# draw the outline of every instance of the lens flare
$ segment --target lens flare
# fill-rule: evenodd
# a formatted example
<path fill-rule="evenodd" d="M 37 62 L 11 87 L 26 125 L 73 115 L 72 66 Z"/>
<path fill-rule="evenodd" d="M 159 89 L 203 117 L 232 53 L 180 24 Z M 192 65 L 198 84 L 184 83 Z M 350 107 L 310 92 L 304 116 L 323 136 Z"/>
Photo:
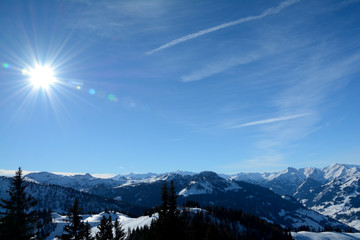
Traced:
<path fill-rule="evenodd" d="M 95 90 L 91 88 L 89 91 L 89 94 L 94 95 L 95 94 Z"/>
<path fill-rule="evenodd" d="M 115 100 L 115 96 L 113 94 L 109 94 L 107 98 L 109 99 L 107 100 L 114 101 Z"/>
<path fill-rule="evenodd" d="M 11 66 L 7 63 L 3 63 L 3 67 L 5 68 L 9 68 Z"/>

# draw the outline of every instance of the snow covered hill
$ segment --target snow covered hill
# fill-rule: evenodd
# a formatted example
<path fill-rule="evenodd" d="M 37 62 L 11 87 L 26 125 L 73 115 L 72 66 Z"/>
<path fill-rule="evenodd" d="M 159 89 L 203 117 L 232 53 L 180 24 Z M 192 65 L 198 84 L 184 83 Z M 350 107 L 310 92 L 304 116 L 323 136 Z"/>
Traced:
<path fill-rule="evenodd" d="M 76 197 L 79 200 L 81 209 L 85 212 L 99 212 L 105 209 L 113 209 L 118 211 L 129 212 L 133 214 L 141 214 L 143 210 L 142 208 L 132 205 L 126 202 L 120 201 L 113 199 L 78 191 L 74 189 L 64 187 L 57 185 L 41 184 L 36 182 L 30 181 L 26 189 L 26 193 L 32 196 L 38 201 L 37 208 L 39 209 L 46 208 L 61 213 L 66 213 L 70 206 L 73 202 Z M 9 189 L 11 178 L 7 177 L 0 177 L 0 199 L 7 199 L 10 197 L 6 191 Z"/>
<path fill-rule="evenodd" d="M 114 224 L 114 220 L 118 219 L 121 224 L 123 229 L 127 232 L 129 229 L 131 230 L 142 227 L 146 225 L 149 226 L 152 220 L 156 220 L 158 217 L 157 213 L 150 216 L 141 216 L 137 218 L 132 218 L 128 216 L 121 213 L 115 212 L 106 213 L 102 212 L 98 214 L 93 214 L 81 215 L 84 222 L 89 222 L 93 237 L 98 231 L 97 227 L 100 223 L 100 221 L 103 216 L 107 217 L 111 216 Z M 67 216 L 57 214 L 56 212 L 52 214 L 53 221 L 56 225 L 56 229 L 45 239 L 49 240 L 58 239 L 56 237 L 61 235 L 66 224 L 67 224 L 65 220 Z"/>
<path fill-rule="evenodd" d="M 348 233 L 328 232 L 322 232 L 318 233 L 314 232 L 300 232 L 296 233 L 292 233 L 292 237 L 296 240 L 359 240 L 360 238 L 360 233 Z"/>

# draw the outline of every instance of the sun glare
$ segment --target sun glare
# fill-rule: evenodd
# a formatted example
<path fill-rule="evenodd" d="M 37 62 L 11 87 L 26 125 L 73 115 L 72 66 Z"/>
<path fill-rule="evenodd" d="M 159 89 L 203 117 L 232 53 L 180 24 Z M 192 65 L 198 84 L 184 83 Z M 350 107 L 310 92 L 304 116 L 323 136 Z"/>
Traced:
<path fill-rule="evenodd" d="M 31 77 L 29 79 L 32 85 L 37 88 L 43 88 L 47 89 L 48 88 L 56 82 L 56 77 L 55 79 L 54 71 L 51 67 L 47 66 L 38 65 L 26 73 Z"/>

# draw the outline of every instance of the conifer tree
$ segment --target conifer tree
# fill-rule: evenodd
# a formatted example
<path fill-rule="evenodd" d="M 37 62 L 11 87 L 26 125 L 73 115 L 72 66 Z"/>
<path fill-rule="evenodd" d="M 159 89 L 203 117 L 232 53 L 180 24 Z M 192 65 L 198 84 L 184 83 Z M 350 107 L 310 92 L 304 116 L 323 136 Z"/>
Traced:
<path fill-rule="evenodd" d="M 175 189 L 175 188 L 174 184 L 173 179 L 170 184 L 170 188 L 168 200 L 169 207 L 168 205 L 169 212 L 169 216 L 171 219 L 175 219 L 173 218 L 178 215 L 177 212 L 177 195 Z"/>
<path fill-rule="evenodd" d="M 91 227 L 88 221 L 86 221 L 86 223 L 84 225 L 84 234 L 83 239 L 86 240 L 93 240 L 96 239 L 92 236 L 91 231 Z"/>
<path fill-rule="evenodd" d="M 123 228 L 122 229 L 122 224 L 120 223 L 118 219 L 116 219 L 114 225 L 115 231 L 115 235 L 114 240 L 124 240 L 125 238 L 125 232 Z"/>
<path fill-rule="evenodd" d="M 99 231 L 96 235 L 96 240 L 112 240 L 113 238 L 113 234 L 112 229 L 113 227 L 111 217 L 110 215 L 109 218 L 107 218 L 104 216 L 103 216 L 98 227 Z"/>
<path fill-rule="evenodd" d="M 0 239 L 19 240 L 25 240 L 33 238 L 35 234 L 35 225 L 37 218 L 36 212 L 32 209 L 36 204 L 38 202 L 24 192 L 27 186 L 22 175 L 22 171 L 20 167 L 16 172 L 15 175 L 12 179 L 9 190 L 7 192 L 11 198 L 8 200 L 2 199 L 0 205 L 6 212 L 2 213 L 4 217 L 0 219 Z"/>
<path fill-rule="evenodd" d="M 81 221 L 82 217 L 79 215 L 81 210 L 79 207 L 79 204 L 77 198 L 75 198 L 73 206 L 70 206 L 70 207 L 67 214 L 68 219 L 67 220 L 68 224 L 64 227 L 64 232 L 61 237 L 61 239 L 68 240 L 68 239 L 72 239 L 79 240 L 83 238 L 85 231 L 85 226 L 83 222 Z"/>
<path fill-rule="evenodd" d="M 151 229 L 153 235 L 152 238 L 161 240 L 173 239 L 171 240 L 183 239 L 183 232 L 185 223 L 179 217 L 177 209 L 177 197 L 174 184 L 173 180 L 170 183 L 170 189 L 165 181 L 161 189 L 161 197 L 162 203 L 160 207 L 159 215 L 159 219 L 151 225 Z"/>
<path fill-rule="evenodd" d="M 161 189 L 161 197 L 162 203 L 160 207 L 159 217 L 160 219 L 164 219 L 167 218 L 167 214 L 169 209 L 168 207 L 169 201 L 169 190 L 166 181 L 164 181 L 164 183 Z"/>

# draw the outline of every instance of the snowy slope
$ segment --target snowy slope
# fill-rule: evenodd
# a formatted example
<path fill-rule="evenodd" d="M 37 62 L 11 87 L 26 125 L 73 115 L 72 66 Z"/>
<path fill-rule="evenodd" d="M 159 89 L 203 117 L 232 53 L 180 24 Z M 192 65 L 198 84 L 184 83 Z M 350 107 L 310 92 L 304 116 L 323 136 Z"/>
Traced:
<path fill-rule="evenodd" d="M 352 165 L 335 164 L 321 170 L 323 171 L 325 180 L 323 184 L 316 184 L 316 182 L 312 183 L 313 189 L 308 189 L 304 184 L 299 186 L 294 196 L 305 205 L 318 212 L 325 215 L 330 216 L 350 226 L 360 230 L 360 191 L 359 187 L 360 181 L 360 167 Z M 313 193 L 306 195 L 309 191 Z"/>
<path fill-rule="evenodd" d="M 150 225 L 152 221 L 158 218 L 157 214 L 152 215 L 151 217 L 147 216 L 143 216 L 136 218 L 132 218 L 120 213 L 112 212 L 108 213 L 102 212 L 98 214 L 85 215 L 81 215 L 84 222 L 89 222 L 94 237 L 98 230 L 97 226 L 100 224 L 100 221 L 103 216 L 107 217 L 111 216 L 114 224 L 114 220 L 118 219 L 126 233 L 128 229 L 132 230 L 138 227 L 142 227 L 146 225 Z M 60 214 L 52 213 L 53 221 L 57 224 L 56 228 L 47 238 L 47 240 L 59 239 L 55 237 L 61 235 L 66 224 L 66 216 L 58 215 Z"/>
<path fill-rule="evenodd" d="M 126 233 L 129 229 L 131 230 L 145 226 L 145 225 L 150 226 L 151 222 L 158 219 L 158 215 L 154 214 L 151 216 L 143 216 L 136 218 L 132 218 L 120 213 L 112 212 L 108 213 L 102 212 L 98 214 L 93 214 L 81 215 L 84 222 L 88 221 L 91 227 L 93 236 L 99 231 L 97 227 L 100 223 L 101 218 L 104 216 L 106 217 L 111 216 L 114 224 L 115 219 L 118 219 Z M 347 233 L 325 232 L 318 233 L 310 232 L 299 232 L 297 233 L 293 232 L 292 235 L 295 240 L 308 240 L 312 239 L 317 240 L 353 240 L 360 239 L 360 233 Z M 59 239 L 55 237 L 59 236 L 63 233 L 63 229 L 66 224 L 66 216 L 58 215 L 60 214 L 52 213 L 53 220 L 57 225 L 55 229 L 45 240 Z M 202 209 L 193 209 L 200 211 Z"/>
<path fill-rule="evenodd" d="M 360 230 L 360 165 L 336 164 L 321 169 L 315 168 L 302 168 L 300 169 L 290 168 L 278 173 L 267 173 L 263 174 L 257 173 L 240 173 L 231 177 L 231 179 L 242 180 L 266 187 L 282 195 L 289 195 L 294 197 L 302 204 L 320 213 L 338 220 L 350 226 Z"/>
<path fill-rule="evenodd" d="M 319 233 L 313 232 L 302 232 L 294 233 L 293 231 L 292 236 L 293 236 L 295 240 L 355 240 L 360 239 L 360 233 L 346 233 L 328 232 L 323 232 Z"/>
<path fill-rule="evenodd" d="M 192 176 L 192 178 L 190 182 L 181 190 L 177 193 L 181 196 L 187 197 L 191 195 L 206 194 L 211 194 L 216 191 L 220 191 L 224 192 L 229 191 L 236 191 L 242 188 L 236 183 L 232 181 L 226 180 L 220 177 L 215 173 L 213 172 L 206 171 L 199 174 Z"/>
<path fill-rule="evenodd" d="M 56 185 L 41 184 L 33 182 L 28 182 L 28 185 L 26 189 L 26 193 L 30 195 L 38 201 L 36 208 L 40 209 L 45 208 L 62 213 L 66 213 L 68 209 L 73 202 L 76 197 L 79 201 L 80 205 L 84 212 L 98 212 L 102 211 L 106 209 L 113 209 L 119 211 L 130 212 L 133 214 L 140 214 L 142 211 L 142 209 L 124 202 L 83 192 L 77 190 Z M 11 178 L 7 177 L 0 177 L 0 199 L 8 199 L 9 195 L 6 191 L 9 189 Z"/>

